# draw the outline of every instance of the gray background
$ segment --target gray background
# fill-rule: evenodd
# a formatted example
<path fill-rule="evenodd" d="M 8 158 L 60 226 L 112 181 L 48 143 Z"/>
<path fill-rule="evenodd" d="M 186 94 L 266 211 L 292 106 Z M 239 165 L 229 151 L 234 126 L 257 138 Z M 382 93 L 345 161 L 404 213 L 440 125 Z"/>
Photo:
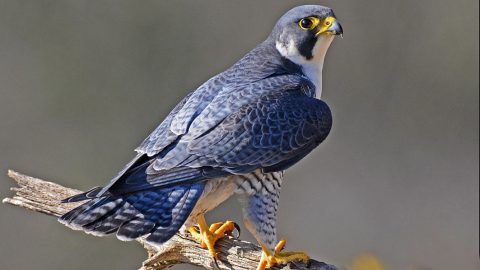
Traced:
<path fill-rule="evenodd" d="M 478 189 L 479 84 L 478 77 L 478 0 L 257 1 L 10 1 L 0 0 L 0 173 L 5 174 L 8 168 L 82 189 L 105 183 L 133 156 L 133 150 L 185 94 L 212 76 L 228 67 L 267 36 L 277 18 L 290 8 L 301 3 L 320 3 L 333 7 L 345 28 L 345 39 L 336 39 L 328 54 L 324 74 L 324 98 L 332 108 L 334 116 L 333 131 L 325 143 L 288 172 L 282 195 L 278 228 L 280 236 L 288 239 L 288 249 L 306 249 L 313 257 L 347 267 L 354 257 L 364 252 L 375 253 L 391 269 L 478 269 Z M 124 243 L 112 238 L 96 238 L 66 229 L 53 218 L 0 204 L 0 269 L 136 269 L 144 258 L 144 251 L 135 243 Z M 207 217 L 211 222 L 229 218 L 241 221 L 236 200 L 231 200 Z M 0 180 L 0 197 L 8 196 L 12 183 L 3 175 Z"/>

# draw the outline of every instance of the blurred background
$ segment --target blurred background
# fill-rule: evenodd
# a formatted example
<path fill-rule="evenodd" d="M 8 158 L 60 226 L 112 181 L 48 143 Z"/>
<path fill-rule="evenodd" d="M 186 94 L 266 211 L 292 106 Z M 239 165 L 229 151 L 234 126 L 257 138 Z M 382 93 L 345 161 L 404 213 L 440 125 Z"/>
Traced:
<path fill-rule="evenodd" d="M 133 149 L 153 130 L 180 99 L 210 77 L 225 69 L 266 38 L 275 22 L 285 11 L 299 4 L 316 3 L 333 7 L 345 30 L 345 38 L 335 40 L 327 56 L 324 72 L 324 98 L 334 113 L 334 127 L 328 139 L 308 157 L 286 173 L 279 215 L 279 236 L 288 239 L 289 250 L 307 250 L 313 257 L 347 268 L 358 254 L 371 253 L 381 258 L 388 270 L 479 269 L 478 249 L 479 237 L 479 159 L 478 0 L 330 1 L 78 1 L 0 1 L 0 174 L 5 175 L 9 168 L 82 190 L 106 183 L 134 154 Z M 51 217 L 6 205 L 0 205 L 0 269 L 137 269 L 146 255 L 138 243 L 120 242 L 113 237 L 99 238 L 66 229 Z M 231 218 L 241 222 L 241 214 L 236 200 L 230 200 L 208 216 L 210 222 Z M 0 179 L 0 197 L 9 196 L 12 182 L 2 175 Z M 193 269 L 189 265 L 175 269 Z M 242 238 L 252 240 L 247 232 Z"/>

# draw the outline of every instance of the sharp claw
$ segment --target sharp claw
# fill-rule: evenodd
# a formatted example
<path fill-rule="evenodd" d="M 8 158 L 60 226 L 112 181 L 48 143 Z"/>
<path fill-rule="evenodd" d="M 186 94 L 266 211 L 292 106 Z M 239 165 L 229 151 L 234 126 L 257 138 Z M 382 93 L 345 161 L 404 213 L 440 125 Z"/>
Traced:
<path fill-rule="evenodd" d="M 234 226 L 236 230 L 238 233 L 235 237 L 235 234 L 234 236 L 232 231 L 232 236 L 233 234 L 234 238 L 239 239 L 241 234 L 241 230 L 240 226 L 236 223 L 234 221 Z"/>
<path fill-rule="evenodd" d="M 220 269 L 218 262 L 216 257 L 213 257 L 214 262 L 217 269 Z"/>
<path fill-rule="evenodd" d="M 224 233 L 227 235 L 233 237 L 236 239 L 240 239 L 239 238 L 241 234 L 241 229 L 239 225 L 237 223 L 233 222 L 232 221 L 234 228 L 233 230 L 229 230 Z M 236 231 L 237 233 L 234 232 Z"/>

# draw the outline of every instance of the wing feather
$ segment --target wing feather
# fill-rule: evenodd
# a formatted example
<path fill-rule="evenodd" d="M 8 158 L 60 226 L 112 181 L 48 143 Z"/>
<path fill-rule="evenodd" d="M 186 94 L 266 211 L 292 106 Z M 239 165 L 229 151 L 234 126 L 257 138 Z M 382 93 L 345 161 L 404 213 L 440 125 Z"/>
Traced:
<path fill-rule="evenodd" d="M 121 194 L 161 187 L 167 187 L 201 181 L 219 176 L 248 173 L 260 168 L 269 171 L 284 170 L 305 156 L 326 138 L 330 130 L 332 121 L 330 110 L 324 102 L 309 96 L 313 84 L 296 74 L 272 77 L 235 88 L 225 87 L 213 94 L 210 100 L 196 92 L 186 97 L 172 112 L 167 118 L 142 144 L 137 150 L 139 154 L 123 171 L 98 193 L 96 197 L 108 194 Z M 177 135 L 184 132 L 182 124 L 186 121 L 190 123 L 184 134 Z M 200 102 L 194 100 L 198 95 Z M 196 113 L 191 114 L 194 106 Z M 209 93 L 214 90 L 204 90 Z"/>
<path fill-rule="evenodd" d="M 237 113 L 229 115 L 219 126 L 208 134 L 190 142 L 188 147 L 190 154 L 202 157 L 195 166 L 203 166 L 208 165 L 216 167 L 224 167 L 229 168 L 237 166 L 254 165 L 258 168 L 265 168 L 299 156 L 303 157 L 325 139 L 330 130 L 332 121 L 330 111 L 327 105 L 322 101 L 306 96 L 301 91 L 286 91 L 278 93 L 271 93 L 260 98 L 256 103 L 242 107 Z M 218 151 L 217 146 L 211 144 L 212 138 L 220 137 L 229 142 L 223 146 L 222 151 Z"/>

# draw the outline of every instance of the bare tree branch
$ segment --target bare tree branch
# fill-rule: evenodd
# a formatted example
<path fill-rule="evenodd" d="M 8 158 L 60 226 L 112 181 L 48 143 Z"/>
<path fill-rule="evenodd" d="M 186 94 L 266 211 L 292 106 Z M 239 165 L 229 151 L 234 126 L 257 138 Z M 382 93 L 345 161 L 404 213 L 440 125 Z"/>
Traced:
<path fill-rule="evenodd" d="M 81 191 L 64 187 L 54 183 L 24 175 L 20 173 L 9 170 L 8 176 L 17 182 L 18 187 L 11 188 L 16 194 L 11 198 L 5 198 L 2 202 L 25 208 L 34 211 L 39 212 L 58 217 L 82 203 L 61 203 L 61 199 L 80 193 Z M 160 247 L 150 245 L 142 239 L 138 239 L 148 252 L 148 259 L 142 263 L 141 270 L 154 270 L 165 269 L 177 264 L 182 264 L 184 263 L 203 267 L 207 269 L 216 269 L 215 263 L 207 251 L 187 236 L 177 235 Z M 237 270 L 255 269 L 260 260 L 260 247 L 254 244 L 245 241 L 241 241 L 231 237 L 227 237 L 216 243 L 216 250 L 219 256 L 218 264 L 220 269 L 233 269 Z M 338 270 L 335 266 L 312 260 L 309 269 L 301 263 L 290 264 L 280 269 Z"/>

